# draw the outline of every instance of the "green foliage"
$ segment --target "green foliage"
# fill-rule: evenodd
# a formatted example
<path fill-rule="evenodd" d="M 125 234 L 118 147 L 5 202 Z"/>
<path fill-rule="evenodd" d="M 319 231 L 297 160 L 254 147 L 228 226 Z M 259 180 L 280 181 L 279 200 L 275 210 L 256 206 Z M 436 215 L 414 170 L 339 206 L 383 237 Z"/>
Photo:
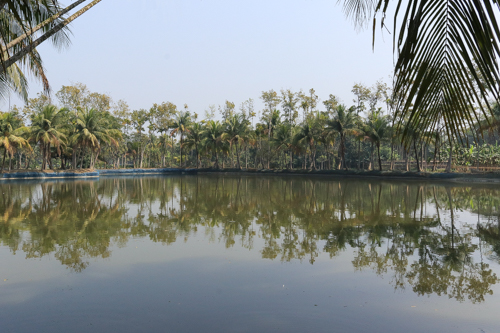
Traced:
<path fill-rule="evenodd" d="M 61 168 L 184 167 L 308 169 L 345 169 L 354 168 L 372 170 L 378 161 L 378 169 L 420 170 L 429 171 L 444 168 L 443 163 L 448 160 L 447 144 L 451 138 L 443 131 L 410 131 L 412 143 L 410 147 L 403 143 L 391 120 L 393 116 L 388 89 L 378 81 L 371 89 L 358 84 L 352 89 L 360 94 L 358 106 L 340 104 L 333 93 L 323 104 L 326 110 L 316 111 L 318 98 L 312 88 L 309 95 L 283 90 L 280 97 L 274 90 L 261 93 L 266 109 L 262 110 L 260 122 L 254 124 L 253 100 L 246 100 L 237 111 L 233 108 L 234 103 L 226 101 L 226 117 L 224 121 L 209 119 L 198 120 L 185 104 L 181 111 L 173 102 L 156 103 L 148 109 L 130 110 L 125 100 L 115 103 L 108 96 L 90 91 L 82 84 L 63 87 L 57 94 L 61 103 L 70 107 L 58 109 L 42 95 L 31 100 L 21 113 L 17 107 L 10 114 L 21 122 L 16 126 L 24 129 L 16 131 L 22 139 L 29 141 L 31 145 L 19 143 L 4 151 L 5 161 L 20 169 L 23 156 L 27 165 L 43 168 Z M 454 145 L 452 163 L 461 166 L 497 166 L 500 162 L 498 145 L 486 143 L 496 138 L 495 132 L 491 132 L 481 145 Z M 27 116 L 27 125 L 22 127 L 23 115 Z M 84 107 L 80 105 L 94 106 L 99 108 Z"/>
<path fill-rule="evenodd" d="M 464 147 L 455 147 L 454 152 L 456 157 L 456 162 L 458 165 L 467 166 L 481 165 L 482 166 L 495 166 L 500 165 L 500 146 L 497 144 L 494 145 L 486 144 L 478 147 L 472 145 L 468 148 Z"/>

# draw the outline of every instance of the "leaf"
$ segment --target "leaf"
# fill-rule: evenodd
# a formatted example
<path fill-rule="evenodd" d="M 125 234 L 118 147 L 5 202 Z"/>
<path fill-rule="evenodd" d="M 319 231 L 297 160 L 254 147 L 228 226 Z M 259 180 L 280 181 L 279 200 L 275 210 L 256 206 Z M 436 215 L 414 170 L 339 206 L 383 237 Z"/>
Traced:
<path fill-rule="evenodd" d="M 487 100 L 492 99 L 499 102 L 499 93 L 497 87 L 500 77 L 497 59 L 500 55 L 499 42 L 500 34 L 497 21 L 498 3 L 494 0 L 472 0 L 468 1 L 450 0 L 397 0 L 344 0 L 344 9 L 348 15 L 353 16 L 359 26 L 359 21 L 367 20 L 370 15 L 382 15 L 382 26 L 390 4 L 396 4 L 394 19 L 394 51 L 397 56 L 394 75 L 394 97 L 399 130 L 403 135 L 403 141 L 408 145 L 413 138 L 410 134 L 410 128 L 423 132 L 427 130 L 434 131 L 442 124 L 450 140 L 465 140 L 465 131 L 470 128 L 483 117 L 491 120 L 492 106 Z"/>

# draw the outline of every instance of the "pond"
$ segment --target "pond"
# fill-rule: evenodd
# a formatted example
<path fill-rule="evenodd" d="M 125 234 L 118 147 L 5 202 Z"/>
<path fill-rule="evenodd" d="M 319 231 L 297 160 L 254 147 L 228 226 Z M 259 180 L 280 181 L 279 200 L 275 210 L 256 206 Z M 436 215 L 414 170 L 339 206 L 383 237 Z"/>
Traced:
<path fill-rule="evenodd" d="M 38 182 L 30 181 L 0 183 L 0 332 L 496 332 L 500 331 L 500 190 L 497 186 L 442 183 L 402 182 L 290 176 L 233 176 L 216 174 L 192 176 L 109 177 L 98 180 Z"/>

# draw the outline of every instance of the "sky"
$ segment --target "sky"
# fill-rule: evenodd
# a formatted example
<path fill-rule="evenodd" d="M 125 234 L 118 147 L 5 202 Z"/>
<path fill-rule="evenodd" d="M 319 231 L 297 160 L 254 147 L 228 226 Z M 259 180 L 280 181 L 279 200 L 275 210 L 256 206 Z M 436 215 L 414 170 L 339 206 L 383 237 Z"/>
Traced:
<path fill-rule="evenodd" d="M 379 78 L 389 83 L 394 63 L 391 33 L 378 31 L 374 51 L 372 47 L 372 27 L 361 30 L 355 28 L 353 22 L 347 18 L 336 0 L 103 0 L 72 23 L 72 45 L 60 52 L 48 41 L 37 49 L 42 56 L 48 77 L 54 93 L 63 86 L 82 82 L 92 91 L 109 94 L 115 100 L 125 100 L 132 109 L 148 109 L 155 103 L 170 101 L 181 107 L 186 103 L 191 111 L 202 116 L 210 104 L 221 105 L 228 99 L 238 105 L 250 98 L 254 99 L 256 110 L 262 109 L 263 105 L 259 98 L 262 91 L 288 89 L 294 91 L 314 89 L 322 101 L 332 93 L 348 106 L 353 104 L 352 86 L 358 82 L 371 87 Z M 33 81 L 30 85 L 30 97 L 35 97 L 42 87 Z M 8 110 L 9 101 L 0 101 L 0 110 Z M 11 104 L 23 105 L 22 101 L 12 96 Z"/>

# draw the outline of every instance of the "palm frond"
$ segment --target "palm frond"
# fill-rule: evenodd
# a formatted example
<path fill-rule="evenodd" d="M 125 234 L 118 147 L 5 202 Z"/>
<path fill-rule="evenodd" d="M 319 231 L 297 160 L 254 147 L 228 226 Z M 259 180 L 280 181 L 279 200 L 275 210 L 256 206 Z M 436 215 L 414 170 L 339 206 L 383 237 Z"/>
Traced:
<path fill-rule="evenodd" d="M 482 117 L 490 118 L 492 105 L 488 101 L 492 99 L 499 101 L 498 84 L 500 77 L 497 59 L 500 55 L 499 41 L 500 33 L 496 17 L 499 9 L 497 0 L 435 0 L 431 1 L 427 0 L 378 0 L 373 12 L 374 30 L 377 14 L 382 14 L 382 25 L 390 4 L 395 4 L 394 31 L 394 44 L 397 61 L 395 66 L 394 83 L 396 114 L 404 142 L 408 144 L 412 140 L 407 134 L 410 127 L 423 131 L 436 129 L 442 121 L 449 138 L 464 138 L 464 129 L 472 127 Z M 357 5 L 360 9 L 350 9 L 347 13 L 359 20 L 367 20 L 365 8 L 374 2 L 370 0 L 361 1 L 345 0 L 345 6 Z"/>

